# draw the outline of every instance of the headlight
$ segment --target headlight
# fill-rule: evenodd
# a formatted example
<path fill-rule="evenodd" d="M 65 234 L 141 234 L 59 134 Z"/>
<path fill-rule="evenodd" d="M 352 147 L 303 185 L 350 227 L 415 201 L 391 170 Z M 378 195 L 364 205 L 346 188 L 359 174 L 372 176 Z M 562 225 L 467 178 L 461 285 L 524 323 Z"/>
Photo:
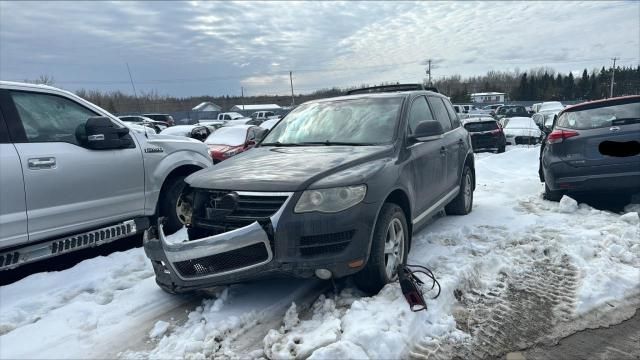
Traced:
<path fill-rule="evenodd" d="M 366 185 L 357 185 L 355 186 L 341 187 L 326 189 L 310 190 L 304 191 L 297 203 L 294 210 L 297 213 L 312 212 L 314 211 L 328 213 L 333 213 L 342 211 L 354 206 L 362 201 L 366 194 Z"/>

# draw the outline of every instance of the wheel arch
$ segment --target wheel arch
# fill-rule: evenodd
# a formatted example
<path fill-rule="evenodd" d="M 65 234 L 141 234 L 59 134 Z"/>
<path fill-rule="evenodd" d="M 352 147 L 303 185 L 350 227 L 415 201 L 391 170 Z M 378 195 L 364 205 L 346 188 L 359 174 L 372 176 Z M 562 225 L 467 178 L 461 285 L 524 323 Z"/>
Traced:
<path fill-rule="evenodd" d="M 165 178 L 160 189 L 158 196 L 158 201 L 156 201 L 155 214 L 158 214 L 161 201 L 166 189 L 171 182 L 176 178 L 182 176 L 187 176 L 195 172 L 204 169 L 198 165 L 188 164 L 183 164 L 170 171 Z"/>
<path fill-rule="evenodd" d="M 382 205 L 386 203 L 393 203 L 397 205 L 402 209 L 405 214 L 407 224 L 408 228 L 407 231 L 409 238 L 409 249 L 411 248 L 413 227 L 412 218 L 411 203 L 407 194 L 404 190 L 399 188 L 393 190 L 385 199 L 381 205 L 376 218 L 376 224 L 381 213 L 380 212 L 382 209 Z"/>

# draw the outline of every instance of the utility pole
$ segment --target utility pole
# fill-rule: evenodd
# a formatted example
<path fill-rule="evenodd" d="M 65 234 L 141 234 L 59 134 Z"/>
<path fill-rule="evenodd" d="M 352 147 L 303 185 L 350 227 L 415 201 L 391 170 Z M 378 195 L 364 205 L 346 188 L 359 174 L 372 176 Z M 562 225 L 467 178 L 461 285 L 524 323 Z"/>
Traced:
<path fill-rule="evenodd" d="M 241 86 L 240 89 L 240 96 L 242 103 L 242 109 L 244 112 L 244 87 Z"/>
<path fill-rule="evenodd" d="M 295 106 L 295 100 L 293 87 L 292 76 L 292 71 L 290 71 L 290 76 L 291 94 L 291 105 L 292 107 Z"/>
<path fill-rule="evenodd" d="M 427 68 L 426 73 L 428 76 L 428 85 L 431 86 L 432 86 L 431 75 L 431 64 L 432 60 L 430 59 L 428 59 L 428 70 Z"/>
<path fill-rule="evenodd" d="M 139 110 L 139 111 L 142 115 L 142 110 L 139 99 L 137 96 L 136 88 L 135 87 L 130 70 L 128 63 L 127 61 L 126 64 L 131 83 L 134 93 Z"/>
<path fill-rule="evenodd" d="M 616 67 L 615 66 L 616 60 L 619 60 L 619 58 L 615 57 L 610 60 L 613 60 L 613 65 L 611 78 L 610 91 L 610 98 L 614 97 L 613 96 L 614 82 L 614 76 Z"/>

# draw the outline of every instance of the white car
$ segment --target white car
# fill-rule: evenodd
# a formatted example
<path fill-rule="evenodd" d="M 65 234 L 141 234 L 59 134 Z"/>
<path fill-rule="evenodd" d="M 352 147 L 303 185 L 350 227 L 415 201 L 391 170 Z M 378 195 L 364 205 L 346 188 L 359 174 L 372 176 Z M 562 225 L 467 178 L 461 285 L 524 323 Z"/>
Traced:
<path fill-rule="evenodd" d="M 278 118 L 274 118 L 276 119 L 270 119 L 265 121 L 259 125 L 262 128 L 269 130 L 281 119 Z"/>
<path fill-rule="evenodd" d="M 532 118 L 524 117 L 515 117 L 510 119 L 504 126 L 504 132 L 507 144 L 513 145 L 522 144 L 537 144 L 541 139 L 542 135 L 541 131 Z"/>
<path fill-rule="evenodd" d="M 540 106 L 537 112 L 533 118 L 536 124 L 541 127 L 545 123 L 549 121 L 554 119 L 564 108 L 563 104 L 557 101 L 551 101 L 549 102 L 543 102 Z"/>

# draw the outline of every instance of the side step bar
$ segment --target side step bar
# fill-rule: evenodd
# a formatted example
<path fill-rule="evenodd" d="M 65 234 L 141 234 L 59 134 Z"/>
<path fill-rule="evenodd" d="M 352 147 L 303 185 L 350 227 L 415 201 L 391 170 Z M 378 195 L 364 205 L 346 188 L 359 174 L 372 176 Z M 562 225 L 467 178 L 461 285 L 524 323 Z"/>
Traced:
<path fill-rule="evenodd" d="M 149 220 L 146 218 L 136 218 L 105 227 L 90 231 L 72 235 L 53 240 L 49 240 L 32 245 L 16 248 L 9 250 L 0 250 L 0 271 L 12 269 L 25 264 L 57 256 L 61 254 L 92 247 L 112 242 L 144 231 L 149 227 Z"/>

